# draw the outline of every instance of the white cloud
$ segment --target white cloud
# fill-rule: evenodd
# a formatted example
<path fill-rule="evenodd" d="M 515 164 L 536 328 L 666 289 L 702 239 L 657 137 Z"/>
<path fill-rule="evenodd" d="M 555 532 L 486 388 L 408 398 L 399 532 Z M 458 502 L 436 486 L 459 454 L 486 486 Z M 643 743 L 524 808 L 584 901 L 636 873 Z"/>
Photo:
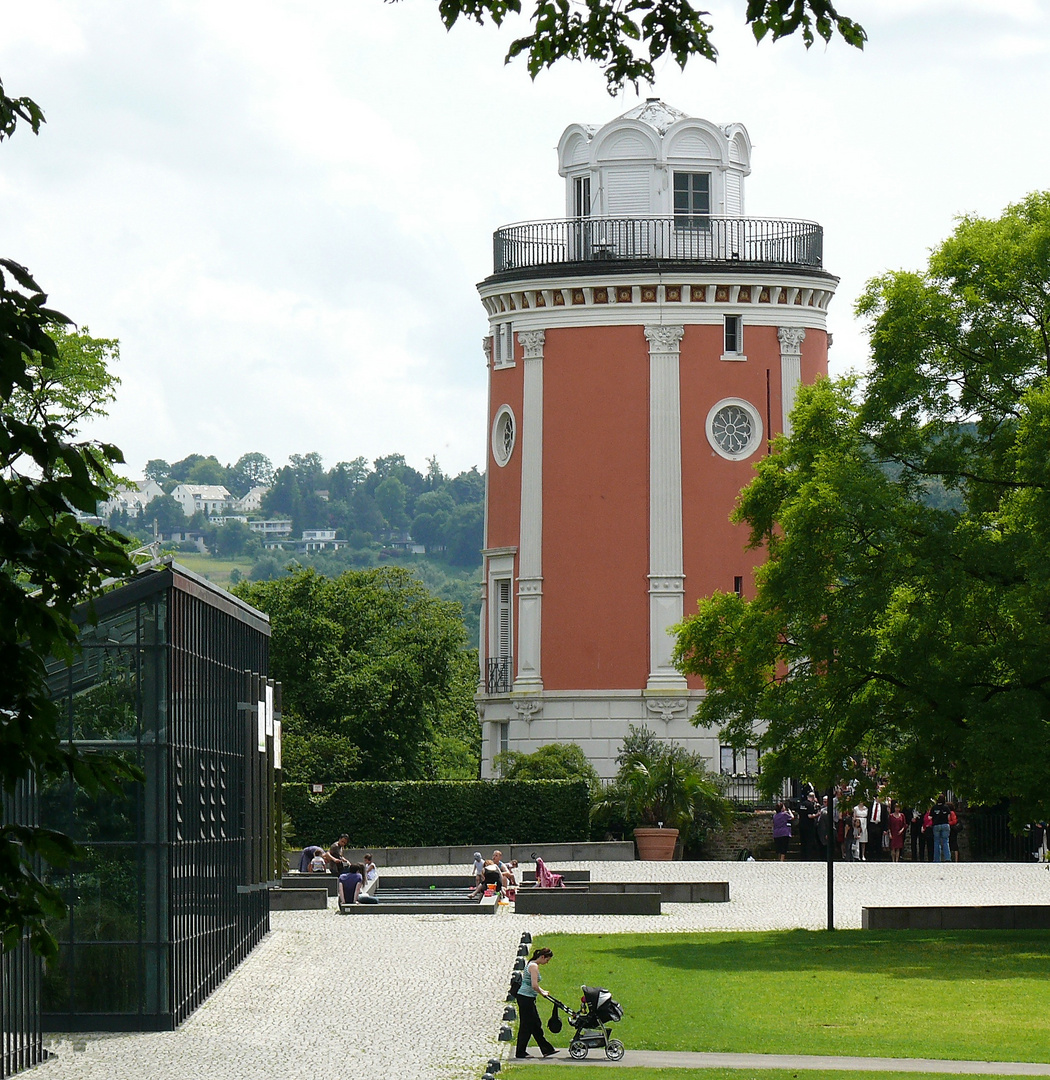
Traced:
<path fill-rule="evenodd" d="M 97 434 L 123 446 L 131 462 L 213 452 L 226 461 L 257 448 L 276 459 L 315 448 L 329 461 L 401 451 L 418 467 L 434 452 L 448 471 L 484 463 L 485 373 L 478 343 L 486 324 L 473 286 L 491 271 L 491 232 L 502 223 L 561 215 L 564 200 L 553 148 L 568 122 L 606 120 L 638 100 L 632 92 L 610 99 L 596 67 L 564 64 L 530 82 L 521 62 L 502 64 L 515 29 L 441 28 L 433 0 L 305 4 L 298 0 L 119 0 L 18 5 L 0 0 L 5 36 L 0 45 L 0 73 L 9 92 L 30 94 L 44 106 L 49 122 L 39 139 L 21 135 L 0 147 L 0 227 L 4 253 L 29 264 L 61 310 L 122 342 L 121 399 Z M 748 212 L 814 218 L 824 225 L 826 266 L 843 279 L 831 310 L 836 368 L 862 363 L 866 350 L 850 309 L 867 278 L 889 267 L 919 266 L 960 212 L 996 213 L 1050 176 L 1042 103 L 1050 98 L 1048 6 L 1027 0 L 1006 7 L 953 0 L 842 0 L 840 6 L 865 25 L 871 38 L 863 53 L 837 42 L 805 51 L 797 40 L 757 46 L 742 21 L 743 0 L 711 3 L 720 63 L 662 64 L 655 92 L 682 108 L 717 121 L 742 120 L 756 143 Z"/>

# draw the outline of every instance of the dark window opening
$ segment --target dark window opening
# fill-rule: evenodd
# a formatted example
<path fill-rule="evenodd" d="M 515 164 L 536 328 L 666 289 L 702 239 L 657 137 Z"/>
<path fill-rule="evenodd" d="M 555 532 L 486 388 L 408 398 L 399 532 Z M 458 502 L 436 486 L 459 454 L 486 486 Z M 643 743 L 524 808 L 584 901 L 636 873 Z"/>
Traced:
<path fill-rule="evenodd" d="M 708 228 L 711 209 L 710 186 L 710 173 L 695 173 L 675 172 L 673 179 L 673 193 L 675 225 L 680 228 Z"/>

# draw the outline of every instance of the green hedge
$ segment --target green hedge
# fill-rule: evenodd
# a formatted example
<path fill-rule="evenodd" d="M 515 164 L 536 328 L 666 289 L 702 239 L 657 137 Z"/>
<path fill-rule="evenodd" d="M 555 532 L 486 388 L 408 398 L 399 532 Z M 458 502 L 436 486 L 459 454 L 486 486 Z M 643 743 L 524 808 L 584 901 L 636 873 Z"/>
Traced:
<path fill-rule="evenodd" d="M 283 807 L 298 842 L 328 845 L 336 837 L 346 832 L 353 847 L 397 847 L 572 842 L 589 840 L 590 792 L 583 780 L 498 781 L 354 782 L 326 785 L 322 794 L 311 793 L 309 785 L 291 784 L 283 786 Z"/>

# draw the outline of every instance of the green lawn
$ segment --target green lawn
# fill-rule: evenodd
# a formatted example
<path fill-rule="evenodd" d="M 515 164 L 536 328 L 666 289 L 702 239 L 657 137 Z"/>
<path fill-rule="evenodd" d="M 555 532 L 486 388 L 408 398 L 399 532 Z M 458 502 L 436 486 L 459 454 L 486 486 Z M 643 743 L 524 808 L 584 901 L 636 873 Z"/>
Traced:
<path fill-rule="evenodd" d="M 252 569 L 253 560 L 248 557 L 221 558 L 210 555 L 205 555 L 195 552 L 175 552 L 172 557 L 180 564 L 224 588 L 229 588 L 231 571 L 235 568 L 239 569 L 242 577 L 246 577 Z"/>
<path fill-rule="evenodd" d="M 820 1054 L 1050 1062 L 1050 931 L 830 932 L 792 931 L 761 933 L 547 935 L 537 940 L 555 953 L 543 972 L 543 986 L 569 1006 L 578 1005 L 580 982 L 608 987 L 624 1009 L 624 1019 L 613 1030 L 629 1049 L 691 1051 Z M 554 1044 L 567 1046 L 567 1025 Z"/>
<path fill-rule="evenodd" d="M 995 1080 L 1000 1074 L 977 1077 L 973 1074 L 896 1072 L 886 1073 L 822 1070 L 688 1069 L 651 1069 L 635 1067 L 590 1068 L 585 1064 L 567 1066 L 551 1065 L 515 1066 L 509 1062 L 499 1074 L 499 1080 L 512 1077 L 516 1080 L 571 1080 L 576 1077 L 585 1080 L 693 1080 Z"/>

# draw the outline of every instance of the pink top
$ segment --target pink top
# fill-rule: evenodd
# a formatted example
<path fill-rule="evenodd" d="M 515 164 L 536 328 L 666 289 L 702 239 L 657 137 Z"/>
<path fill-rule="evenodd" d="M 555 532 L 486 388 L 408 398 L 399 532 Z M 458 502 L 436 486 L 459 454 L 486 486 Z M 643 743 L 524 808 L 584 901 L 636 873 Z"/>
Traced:
<path fill-rule="evenodd" d="M 552 873 L 547 867 L 539 856 L 536 860 L 536 867 L 537 887 L 545 888 L 564 887 L 561 874 Z"/>

